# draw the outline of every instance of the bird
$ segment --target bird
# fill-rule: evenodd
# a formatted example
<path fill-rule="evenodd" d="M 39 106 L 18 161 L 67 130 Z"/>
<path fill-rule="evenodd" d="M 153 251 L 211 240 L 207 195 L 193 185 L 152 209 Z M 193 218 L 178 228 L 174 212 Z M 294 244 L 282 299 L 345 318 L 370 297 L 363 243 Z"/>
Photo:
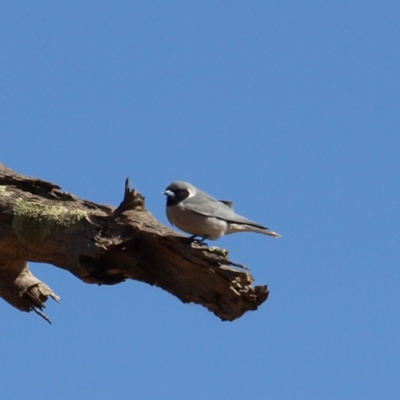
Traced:
<path fill-rule="evenodd" d="M 275 237 L 281 237 L 281 235 L 267 228 L 234 212 L 232 202 L 217 199 L 187 182 L 181 181 L 173 181 L 162 194 L 167 195 L 166 211 L 167 217 L 170 223 L 183 231 L 192 235 L 190 239 L 201 238 L 200 242 L 206 240 L 216 240 L 225 235 L 241 232 L 252 232 L 259 233 Z"/>

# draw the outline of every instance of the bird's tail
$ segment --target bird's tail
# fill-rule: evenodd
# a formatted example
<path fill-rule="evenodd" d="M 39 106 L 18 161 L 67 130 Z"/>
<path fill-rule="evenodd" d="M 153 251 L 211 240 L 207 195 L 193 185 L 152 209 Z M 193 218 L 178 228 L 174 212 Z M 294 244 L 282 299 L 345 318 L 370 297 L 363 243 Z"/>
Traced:
<path fill-rule="evenodd" d="M 266 227 L 247 224 L 232 224 L 232 222 L 229 226 L 228 231 L 225 233 L 228 234 L 238 232 L 250 232 L 259 233 L 267 235 L 278 238 L 282 236 L 281 235 L 277 233 L 272 231 Z"/>
<path fill-rule="evenodd" d="M 280 234 L 270 230 L 271 229 L 265 228 L 259 228 L 250 226 L 250 231 L 258 233 L 260 233 L 274 237 L 279 238 L 282 236 Z"/>

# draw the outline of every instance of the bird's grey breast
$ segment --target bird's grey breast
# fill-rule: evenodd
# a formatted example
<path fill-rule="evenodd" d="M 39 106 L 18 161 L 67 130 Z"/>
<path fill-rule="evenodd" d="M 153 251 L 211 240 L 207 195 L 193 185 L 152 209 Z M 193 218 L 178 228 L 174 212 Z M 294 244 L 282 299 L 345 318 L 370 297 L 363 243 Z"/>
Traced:
<path fill-rule="evenodd" d="M 195 211 L 185 205 L 186 201 L 185 201 L 175 205 L 167 207 L 167 216 L 169 221 L 183 231 L 196 236 L 207 237 L 212 240 L 219 238 L 224 234 L 227 228 L 227 224 L 226 222 L 215 217 L 202 214 Z"/>

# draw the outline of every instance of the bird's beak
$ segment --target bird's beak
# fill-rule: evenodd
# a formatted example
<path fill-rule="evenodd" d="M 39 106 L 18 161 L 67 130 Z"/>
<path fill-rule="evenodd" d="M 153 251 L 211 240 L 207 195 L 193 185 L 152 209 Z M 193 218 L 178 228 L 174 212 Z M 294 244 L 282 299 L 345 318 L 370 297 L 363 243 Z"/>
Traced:
<path fill-rule="evenodd" d="M 162 194 L 172 197 L 176 196 L 175 195 L 171 190 L 167 190 L 162 193 Z"/>

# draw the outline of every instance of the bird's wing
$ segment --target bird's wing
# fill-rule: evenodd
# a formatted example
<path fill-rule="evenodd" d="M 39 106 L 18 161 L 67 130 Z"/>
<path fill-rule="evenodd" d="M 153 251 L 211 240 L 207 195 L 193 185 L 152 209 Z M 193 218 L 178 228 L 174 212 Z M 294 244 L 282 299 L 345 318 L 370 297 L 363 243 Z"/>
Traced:
<path fill-rule="evenodd" d="M 257 227 L 264 229 L 269 229 L 257 223 L 239 215 L 234 212 L 232 207 L 233 203 L 226 201 L 220 201 L 216 199 L 204 192 L 197 190 L 196 196 L 185 199 L 183 203 L 186 209 L 197 213 L 203 215 L 213 217 L 224 220 L 241 224 L 245 224 Z"/>

